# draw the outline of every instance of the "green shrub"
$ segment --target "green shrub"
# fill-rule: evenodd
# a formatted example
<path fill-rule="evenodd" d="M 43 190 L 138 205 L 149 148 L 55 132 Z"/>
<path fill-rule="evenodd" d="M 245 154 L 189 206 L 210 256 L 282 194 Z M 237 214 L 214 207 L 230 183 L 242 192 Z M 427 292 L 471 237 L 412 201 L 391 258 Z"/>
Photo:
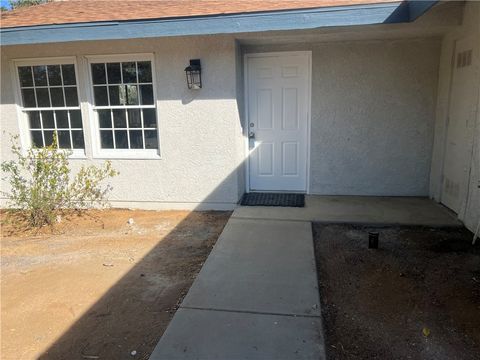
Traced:
<path fill-rule="evenodd" d="M 111 189 L 110 185 L 102 186 L 102 182 L 108 178 L 116 176 L 118 172 L 114 170 L 110 162 L 105 162 L 103 166 L 99 167 L 92 165 L 86 167 L 82 166 L 79 172 L 74 177 L 71 173 L 68 159 L 72 151 L 58 148 L 55 135 L 53 144 L 43 148 L 33 148 L 23 153 L 18 145 L 18 137 L 12 137 L 12 143 L 11 150 L 17 159 L 1 162 L 1 169 L 6 176 L 2 179 L 10 184 L 10 193 L 2 192 L 10 202 L 9 207 L 21 211 L 30 225 L 37 227 L 53 223 L 57 216 L 71 210 L 81 211 L 90 208 L 103 206 L 107 205 L 106 196 Z"/>

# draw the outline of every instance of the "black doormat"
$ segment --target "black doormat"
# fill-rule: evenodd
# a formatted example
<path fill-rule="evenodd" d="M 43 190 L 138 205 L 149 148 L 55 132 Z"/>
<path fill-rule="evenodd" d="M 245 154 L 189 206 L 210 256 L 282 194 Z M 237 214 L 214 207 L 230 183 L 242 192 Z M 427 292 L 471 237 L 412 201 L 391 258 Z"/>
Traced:
<path fill-rule="evenodd" d="M 241 200 L 240 204 L 244 206 L 268 206 L 291 207 L 305 207 L 305 194 L 283 193 L 255 193 L 248 193 L 244 194 Z"/>

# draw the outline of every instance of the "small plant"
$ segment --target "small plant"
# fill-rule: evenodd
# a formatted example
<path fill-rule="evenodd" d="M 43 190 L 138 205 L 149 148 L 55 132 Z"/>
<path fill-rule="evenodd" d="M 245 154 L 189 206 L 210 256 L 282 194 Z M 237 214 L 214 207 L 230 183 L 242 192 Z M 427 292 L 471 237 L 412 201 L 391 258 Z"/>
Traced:
<path fill-rule="evenodd" d="M 1 163 L 1 170 L 7 175 L 2 179 L 10 184 L 10 192 L 2 192 L 10 201 L 10 208 L 20 211 L 31 226 L 38 227 L 48 224 L 53 224 L 57 216 L 71 210 L 79 211 L 94 207 L 107 205 L 106 196 L 111 189 L 110 185 L 102 186 L 102 180 L 119 175 L 108 160 L 102 167 L 90 166 L 82 166 L 76 175 L 72 176 L 68 158 L 72 154 L 71 150 L 58 149 L 56 136 L 55 134 L 52 145 L 42 148 L 31 148 L 24 154 L 18 144 L 18 135 L 11 138 L 12 145 L 11 149 L 17 160 L 5 161 Z"/>

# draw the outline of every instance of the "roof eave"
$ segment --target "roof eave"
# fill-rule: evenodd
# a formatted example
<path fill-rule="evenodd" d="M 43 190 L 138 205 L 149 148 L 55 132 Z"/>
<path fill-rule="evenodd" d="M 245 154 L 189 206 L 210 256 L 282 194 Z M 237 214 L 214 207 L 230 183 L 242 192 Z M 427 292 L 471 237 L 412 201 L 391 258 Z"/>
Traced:
<path fill-rule="evenodd" d="M 242 14 L 225 14 L 221 15 L 163 19 L 126 21 L 116 21 L 50 25 L 9 28 L 0 29 L 1 45 L 14 45 L 99 40 L 109 40 L 160 37 L 225 34 L 282 30 L 292 30 L 311 29 L 323 27 L 365 25 L 410 22 L 422 14 L 438 1 L 407 2 L 399 1 L 397 2 L 343 6 L 296 10 L 276 11 Z"/>

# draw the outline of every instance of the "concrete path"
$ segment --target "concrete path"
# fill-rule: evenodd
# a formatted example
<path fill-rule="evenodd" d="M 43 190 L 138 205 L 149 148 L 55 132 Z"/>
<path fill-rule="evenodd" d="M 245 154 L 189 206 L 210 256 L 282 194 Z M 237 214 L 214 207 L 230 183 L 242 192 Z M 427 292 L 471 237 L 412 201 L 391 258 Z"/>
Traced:
<path fill-rule="evenodd" d="M 256 207 L 240 207 L 236 209 L 187 295 L 153 353 L 150 359 L 155 360 L 193 359 L 256 360 L 325 359 L 325 355 L 311 226 L 311 221 L 328 222 L 441 226 L 461 226 L 460 222 L 445 208 L 425 198 L 330 196 L 306 196 L 306 208 Z"/>
<path fill-rule="evenodd" d="M 238 219 L 231 218 L 190 290 L 153 353 L 150 359 L 230 359 L 325 359 L 321 326 L 320 307 L 311 226 L 310 222 Z"/>
<path fill-rule="evenodd" d="M 461 223 L 452 212 L 445 207 L 427 198 L 417 197 L 377 197 L 355 196 L 323 196 L 307 195 L 305 208 L 273 207 L 238 207 L 233 214 L 233 218 L 258 219 L 293 220 L 323 222 L 328 223 L 363 223 L 385 225 L 412 225 L 435 226 L 461 226 Z"/>

